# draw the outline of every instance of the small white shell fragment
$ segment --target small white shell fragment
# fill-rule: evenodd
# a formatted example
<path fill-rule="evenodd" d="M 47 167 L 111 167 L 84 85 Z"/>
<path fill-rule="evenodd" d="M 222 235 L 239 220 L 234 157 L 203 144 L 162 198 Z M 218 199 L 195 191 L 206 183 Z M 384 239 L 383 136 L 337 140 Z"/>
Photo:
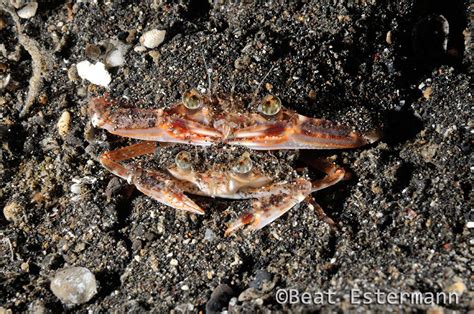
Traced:
<path fill-rule="evenodd" d="M 126 60 L 125 56 L 130 47 L 127 45 L 117 40 L 111 40 L 107 42 L 109 47 L 107 50 L 105 58 L 105 63 L 107 67 L 118 67 L 124 65 Z"/>
<path fill-rule="evenodd" d="M 96 64 L 92 64 L 86 60 L 85 61 L 79 62 L 76 66 L 79 77 L 87 80 L 94 84 L 105 87 L 107 87 L 111 81 L 111 77 L 109 73 L 106 69 L 104 64 L 101 62 L 97 62 Z"/>
<path fill-rule="evenodd" d="M 70 190 L 73 194 L 77 194 L 77 195 L 81 194 L 81 184 L 79 183 L 75 183 L 71 185 Z"/>
<path fill-rule="evenodd" d="M 5 46 L 2 42 L 2 44 L 0 44 L 0 55 L 5 58 L 7 57 L 7 51 Z"/>
<path fill-rule="evenodd" d="M 54 295 L 60 299 L 63 304 L 81 304 L 89 301 L 97 292 L 97 285 L 95 276 L 90 270 L 84 267 L 73 267 L 69 268 L 64 268 L 58 271 L 51 282 L 50 287 Z"/>
<path fill-rule="evenodd" d="M 117 67 L 121 66 L 125 63 L 125 59 L 123 53 L 123 51 L 119 49 L 113 49 L 106 57 L 106 62 L 107 66 L 112 67 Z"/>
<path fill-rule="evenodd" d="M 7 221 L 12 221 L 14 222 L 19 220 L 19 218 L 24 210 L 23 206 L 15 202 L 9 202 L 3 209 L 3 214 Z"/>
<path fill-rule="evenodd" d="M 164 40 L 167 31 L 163 30 L 154 29 L 144 33 L 140 38 L 140 43 L 144 46 L 148 48 L 155 48 L 161 44 Z"/>
<path fill-rule="evenodd" d="M 170 264 L 172 266 L 177 266 L 178 265 L 178 261 L 175 259 L 171 259 Z"/>
<path fill-rule="evenodd" d="M 27 19 L 32 17 L 35 16 L 38 7 L 38 3 L 36 2 L 31 2 L 27 4 L 19 10 L 18 9 L 17 13 L 20 18 Z"/>
<path fill-rule="evenodd" d="M 386 43 L 390 45 L 392 44 L 392 32 L 390 31 L 389 30 L 386 34 Z"/>
<path fill-rule="evenodd" d="M 1 77 L 0 75 L 0 90 L 5 88 L 9 84 L 10 80 L 10 74 L 5 75 L 7 76 Z"/>
<path fill-rule="evenodd" d="M 69 132 L 70 129 L 71 115 L 68 111 L 64 111 L 59 119 L 57 123 L 58 132 L 60 136 L 64 138 Z"/>
<path fill-rule="evenodd" d="M 147 49 L 145 47 L 141 46 L 136 46 L 134 49 L 134 51 L 138 53 L 145 52 Z"/>

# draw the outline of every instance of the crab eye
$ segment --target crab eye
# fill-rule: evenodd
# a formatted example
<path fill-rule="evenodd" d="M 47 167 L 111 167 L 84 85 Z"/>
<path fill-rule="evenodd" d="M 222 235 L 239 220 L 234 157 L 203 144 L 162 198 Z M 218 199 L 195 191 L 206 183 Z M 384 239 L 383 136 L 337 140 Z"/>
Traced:
<path fill-rule="evenodd" d="M 241 174 L 245 174 L 251 171 L 253 166 L 252 161 L 248 152 L 245 152 L 237 161 L 233 166 L 232 169 L 235 173 Z"/>
<path fill-rule="evenodd" d="M 262 100 L 262 101 L 260 109 L 263 114 L 270 116 L 276 115 L 281 109 L 281 100 L 276 96 L 270 95 L 266 95 Z"/>
<path fill-rule="evenodd" d="M 185 107 L 192 110 L 199 108 L 202 104 L 202 95 L 195 89 L 191 89 L 183 94 L 182 97 L 182 101 Z"/>
<path fill-rule="evenodd" d="M 189 152 L 185 151 L 182 151 L 178 153 L 175 158 L 175 162 L 177 166 L 178 167 L 183 170 L 189 170 L 191 167 L 191 155 Z"/>

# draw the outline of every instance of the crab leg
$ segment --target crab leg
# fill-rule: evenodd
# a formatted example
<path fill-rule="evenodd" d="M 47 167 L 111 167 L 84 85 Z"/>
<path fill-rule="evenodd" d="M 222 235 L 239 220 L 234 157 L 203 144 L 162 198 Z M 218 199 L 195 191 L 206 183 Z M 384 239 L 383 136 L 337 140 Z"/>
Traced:
<path fill-rule="evenodd" d="M 225 232 L 225 236 L 229 236 L 237 230 L 247 225 L 250 230 L 257 230 L 262 228 L 281 216 L 297 204 L 303 201 L 311 192 L 311 182 L 301 178 L 295 182 L 282 185 L 276 185 L 269 191 L 271 195 L 262 197 L 253 201 L 252 204 L 252 211 L 243 215 L 229 224 Z"/>
<path fill-rule="evenodd" d="M 325 173 L 326 175 L 322 180 L 316 180 L 312 181 L 312 192 L 317 192 L 315 191 L 321 190 L 336 184 L 345 179 L 350 175 L 343 168 L 338 166 L 332 162 L 326 159 L 318 159 L 309 161 L 304 156 L 302 159 L 311 166 Z"/>
<path fill-rule="evenodd" d="M 249 224 L 249 230 L 257 230 L 262 228 L 281 216 L 297 204 L 305 200 L 315 209 L 319 218 L 331 225 L 335 223 L 326 215 L 321 207 L 314 200 L 311 193 L 328 187 L 334 185 L 345 178 L 345 170 L 326 160 L 318 160 L 312 163 L 313 166 L 326 173 L 324 178 L 310 182 L 302 178 L 298 179 L 294 184 L 277 185 L 258 189 L 252 189 L 242 192 L 258 199 L 253 201 L 252 206 L 252 211 L 243 215 L 236 220 L 230 223 L 224 235 L 229 236 L 237 230 Z"/>
<path fill-rule="evenodd" d="M 152 142 L 142 142 L 137 144 L 136 144 L 115 150 L 106 152 L 102 154 L 99 158 L 100 163 L 109 171 L 125 180 L 129 180 L 131 172 L 131 170 L 119 163 L 122 161 L 143 155 L 151 154 L 155 151 L 156 147 L 156 143 Z"/>
<path fill-rule="evenodd" d="M 103 97 L 92 99 L 89 104 L 89 113 L 93 125 L 106 130 L 113 134 L 125 137 L 151 141 L 182 143 L 191 143 L 197 145 L 210 145 L 222 136 L 220 132 L 197 121 L 193 121 L 180 118 L 177 114 L 160 109 L 119 108 L 113 108 L 113 102 Z"/>
<path fill-rule="evenodd" d="M 154 152 L 156 148 L 156 142 L 142 142 L 133 145 L 104 153 L 100 157 L 100 161 L 103 166 L 111 172 L 133 184 L 143 193 L 168 206 L 181 210 L 189 211 L 198 214 L 204 214 L 204 211 L 180 190 L 176 181 L 171 176 L 164 172 L 145 170 L 141 168 L 133 168 L 122 165 L 121 161 L 133 158 L 142 155 L 150 154 Z"/>
<path fill-rule="evenodd" d="M 228 143 L 242 145 L 257 150 L 296 149 L 331 149 L 354 148 L 374 142 L 380 137 L 376 134 L 363 134 L 353 131 L 349 128 L 337 125 L 331 121 L 306 117 L 298 114 L 292 113 L 293 117 L 287 120 L 275 121 L 245 128 L 234 132 L 233 137 Z"/>
<path fill-rule="evenodd" d="M 204 210 L 188 197 L 178 187 L 175 181 L 170 176 L 165 173 L 154 171 L 142 171 L 141 173 L 132 176 L 131 181 L 141 192 L 168 206 L 175 208 L 175 209 L 188 211 L 197 214 L 204 214 Z"/>
<path fill-rule="evenodd" d="M 305 200 L 310 208 L 315 210 L 317 215 L 319 219 L 323 221 L 332 227 L 336 226 L 335 222 L 329 217 L 326 214 L 323 209 L 315 200 L 313 196 L 309 195 Z"/>
<path fill-rule="evenodd" d="M 331 186 L 336 184 L 341 181 L 346 179 L 350 175 L 343 168 L 339 167 L 335 164 L 327 159 L 320 159 L 310 160 L 303 156 L 303 161 L 307 163 L 311 166 L 327 174 L 323 179 L 319 180 L 312 181 L 312 191 L 314 192 Z M 321 206 L 317 203 L 312 195 L 308 195 L 305 201 L 307 202 L 309 207 L 315 210 L 317 215 L 319 219 L 325 222 L 332 227 L 335 227 L 336 225 L 332 219 L 328 217 Z"/>

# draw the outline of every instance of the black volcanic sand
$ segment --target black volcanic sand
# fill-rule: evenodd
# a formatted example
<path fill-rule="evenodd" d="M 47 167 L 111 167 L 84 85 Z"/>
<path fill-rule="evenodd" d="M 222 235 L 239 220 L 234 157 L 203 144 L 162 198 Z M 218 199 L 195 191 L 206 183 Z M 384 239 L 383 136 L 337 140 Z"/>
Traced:
<path fill-rule="evenodd" d="M 467 224 L 471 186 L 469 175 L 471 93 L 469 87 L 471 60 L 466 1 L 405 1 L 372 1 L 324 1 L 312 4 L 296 1 L 289 5 L 276 3 L 211 5 L 205 1 L 177 4 L 131 4 L 127 1 L 66 4 L 56 1 L 41 2 L 35 17 L 20 20 L 25 35 L 35 40 L 47 65 L 40 69 L 43 83 L 29 112 L 20 116 L 34 67 L 31 55 L 19 44 L 17 30 L 11 15 L 1 10 L 0 37 L 8 58 L 0 51 L 1 72 L 11 74 L 11 80 L 0 96 L 0 208 L 7 207 L 7 218 L 0 214 L 0 307 L 17 312 L 33 308 L 55 311 L 67 308 L 49 290 L 50 279 L 58 269 L 69 266 L 85 266 L 97 276 L 98 292 L 88 303 L 68 308 L 74 311 L 206 310 L 265 310 L 384 310 L 389 306 L 380 304 L 350 305 L 348 294 L 355 287 L 370 292 L 461 292 L 460 304 L 418 305 L 393 305 L 391 310 L 472 310 L 470 233 Z M 203 217 L 178 212 L 147 197 L 103 169 L 98 162 L 99 153 L 134 142 L 91 128 L 86 106 L 90 97 L 109 93 L 112 98 L 126 97 L 128 105 L 145 108 L 163 107 L 180 99 L 182 93 L 192 87 L 204 88 L 208 86 L 203 56 L 211 70 L 213 92 L 251 95 L 263 79 L 259 97 L 269 92 L 279 96 L 287 107 L 307 116 L 326 118 L 362 130 L 383 129 L 382 141 L 356 150 L 305 152 L 311 156 L 335 156 L 336 163 L 351 171 L 353 178 L 313 195 L 339 228 L 331 228 L 304 202 L 264 229 L 253 233 L 240 232 L 229 238 L 224 237 L 225 224 L 248 208 L 249 203 L 198 197 L 193 199 L 207 211 Z M 112 81 L 107 90 L 76 77 L 74 65 L 83 60 L 94 62 L 93 55 L 84 51 L 88 44 L 102 45 L 102 52 L 116 40 L 129 45 L 124 65 L 110 70 Z M 279 288 L 293 288 L 303 292 L 334 291 L 340 300 L 332 305 L 280 305 L 274 297 Z M 134 51 L 143 32 L 154 28 L 167 30 L 165 40 L 159 47 L 142 52 Z M 60 137 L 56 123 L 65 110 L 71 113 L 70 131 Z M 443 25 L 449 23 L 448 46 L 444 46 Z"/>

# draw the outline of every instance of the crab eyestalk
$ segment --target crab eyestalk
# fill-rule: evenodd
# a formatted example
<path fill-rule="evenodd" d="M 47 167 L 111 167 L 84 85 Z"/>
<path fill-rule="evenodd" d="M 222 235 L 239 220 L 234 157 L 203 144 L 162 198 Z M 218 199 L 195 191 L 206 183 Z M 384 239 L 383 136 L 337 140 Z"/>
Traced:
<path fill-rule="evenodd" d="M 261 104 L 259 108 L 262 113 L 267 116 L 274 116 L 280 112 L 282 105 L 281 101 L 277 96 L 271 95 L 266 95 L 262 100 Z"/>
<path fill-rule="evenodd" d="M 234 173 L 242 175 L 248 174 L 252 169 L 253 165 L 249 152 L 245 152 L 237 161 L 233 166 L 232 169 Z"/>
<path fill-rule="evenodd" d="M 191 158 L 192 158 L 190 153 L 186 151 L 181 151 L 176 155 L 175 160 L 176 166 L 180 169 L 184 171 L 188 171 L 192 169 Z"/>
<path fill-rule="evenodd" d="M 198 109 L 202 106 L 203 102 L 203 98 L 201 94 L 195 89 L 191 89 L 183 94 L 182 96 L 182 100 L 183 104 L 186 108 L 190 110 L 194 110 Z"/>

